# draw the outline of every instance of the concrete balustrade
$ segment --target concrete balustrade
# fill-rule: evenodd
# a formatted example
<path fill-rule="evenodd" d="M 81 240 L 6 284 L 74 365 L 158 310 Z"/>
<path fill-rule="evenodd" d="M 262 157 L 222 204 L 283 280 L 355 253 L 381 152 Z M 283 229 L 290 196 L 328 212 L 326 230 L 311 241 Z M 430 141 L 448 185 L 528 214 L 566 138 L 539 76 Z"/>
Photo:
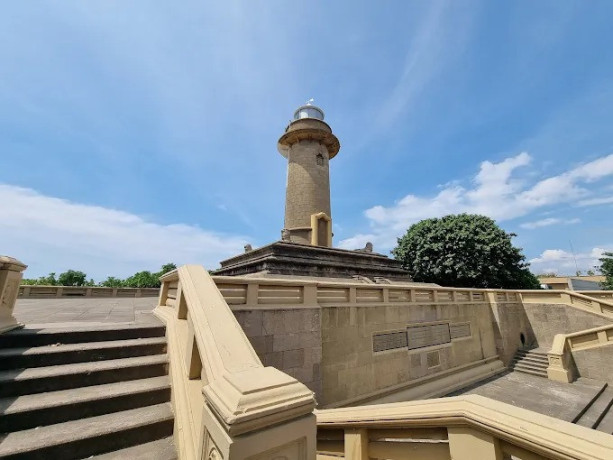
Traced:
<path fill-rule="evenodd" d="M 548 303 L 552 304 L 559 303 L 571 306 L 613 319 L 613 300 L 608 300 L 609 291 L 592 291 L 600 293 L 598 298 L 575 291 L 532 290 L 523 290 L 519 291 L 523 303 L 532 303 L 543 304 Z"/>
<path fill-rule="evenodd" d="M 217 287 L 205 269 L 200 266 L 184 266 L 163 276 L 156 315 L 166 323 L 175 415 L 175 437 L 180 459 L 267 459 L 271 458 L 314 459 L 316 427 L 313 412 L 315 405 L 313 393 L 295 379 L 272 367 L 264 367 Z"/>
<path fill-rule="evenodd" d="M 584 375 L 589 373 L 589 369 L 583 369 L 584 366 L 580 363 L 576 363 L 577 360 L 575 354 L 581 351 L 605 347 L 609 354 L 613 349 L 613 324 L 609 325 L 568 334 L 560 334 L 556 335 L 551 349 L 548 353 L 548 357 L 549 365 L 547 370 L 549 379 L 564 382 L 572 382 L 577 376 L 596 377 L 596 375 Z M 605 360 L 589 360 L 597 366 L 605 366 L 604 375 L 609 377 L 604 380 L 609 380 L 613 379 L 612 373 L 613 369 L 613 364 L 610 364 L 610 357 Z"/>
<path fill-rule="evenodd" d="M 395 460 L 418 458 L 433 460 L 501 460 L 505 458 L 516 458 L 524 460 L 551 459 L 603 460 L 613 458 L 613 436 L 476 395 L 467 395 L 458 397 L 316 411 L 317 421 L 318 460 L 329 460 L 343 458 L 357 460 L 380 458 Z"/>
<path fill-rule="evenodd" d="M 68 297 L 92 297 L 96 298 L 119 297 L 157 297 L 159 294 L 159 288 L 117 288 L 93 286 L 55 286 L 33 285 L 21 285 L 19 288 L 18 298 L 45 298 Z"/>
<path fill-rule="evenodd" d="M 18 294 L 19 287 L 22 277 L 22 273 L 28 266 L 14 258 L 7 256 L 0 256 L 0 333 L 6 332 L 23 326 L 23 324 L 18 323 L 14 317 L 13 312 Z"/>
<path fill-rule="evenodd" d="M 241 277 L 213 276 L 214 281 L 231 308 L 252 309 L 273 309 L 282 306 L 286 308 L 308 308 L 331 305 L 340 306 L 364 306 L 386 304 L 446 304 L 503 303 L 519 301 L 519 291 L 433 287 L 416 287 L 399 283 L 376 283 L 353 280 L 338 282 L 292 279 L 251 278 Z"/>

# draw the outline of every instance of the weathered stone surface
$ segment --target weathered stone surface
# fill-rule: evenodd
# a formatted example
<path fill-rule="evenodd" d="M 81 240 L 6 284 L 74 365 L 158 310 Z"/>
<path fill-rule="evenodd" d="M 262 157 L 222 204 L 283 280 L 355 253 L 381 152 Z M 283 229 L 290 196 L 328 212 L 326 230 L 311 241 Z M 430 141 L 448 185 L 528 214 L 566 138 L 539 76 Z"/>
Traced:
<path fill-rule="evenodd" d="M 232 276 L 258 273 L 339 278 L 350 278 L 356 275 L 360 275 L 373 279 L 377 277 L 410 281 L 410 278 L 399 262 L 380 254 L 321 247 L 302 244 L 282 242 L 274 243 L 234 257 L 221 262 L 221 267 L 214 274 Z"/>

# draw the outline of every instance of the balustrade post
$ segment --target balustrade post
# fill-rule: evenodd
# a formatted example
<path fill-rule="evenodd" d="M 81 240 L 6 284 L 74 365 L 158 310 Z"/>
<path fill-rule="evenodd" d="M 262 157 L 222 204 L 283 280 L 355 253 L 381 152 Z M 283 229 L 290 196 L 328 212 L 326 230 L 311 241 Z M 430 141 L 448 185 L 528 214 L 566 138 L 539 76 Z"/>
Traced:
<path fill-rule="evenodd" d="M 258 303 L 258 296 L 259 284 L 253 282 L 249 282 L 247 285 L 246 294 L 246 305 L 251 306 L 256 306 Z"/>
<path fill-rule="evenodd" d="M 573 382 L 573 374 L 570 368 L 570 351 L 568 348 L 566 341 L 566 336 L 562 334 L 557 334 L 554 338 L 551 350 L 547 353 L 548 359 L 548 364 L 547 373 L 548 379 L 561 382 L 568 383 Z"/>
<path fill-rule="evenodd" d="M 344 438 L 344 449 L 345 459 L 360 460 L 369 460 L 368 449 L 368 434 L 367 429 L 345 429 Z"/>
<path fill-rule="evenodd" d="M 490 435 L 468 427 L 449 427 L 448 432 L 450 455 L 453 460 L 473 460 L 478 459 L 499 460 L 503 460 L 503 453 L 498 439 Z"/>
<path fill-rule="evenodd" d="M 22 273 L 28 266 L 16 259 L 6 256 L 0 256 L 0 333 L 14 329 L 23 327 L 23 324 L 17 322 L 13 314 L 15 303 L 18 295 L 20 283 L 22 278 Z"/>

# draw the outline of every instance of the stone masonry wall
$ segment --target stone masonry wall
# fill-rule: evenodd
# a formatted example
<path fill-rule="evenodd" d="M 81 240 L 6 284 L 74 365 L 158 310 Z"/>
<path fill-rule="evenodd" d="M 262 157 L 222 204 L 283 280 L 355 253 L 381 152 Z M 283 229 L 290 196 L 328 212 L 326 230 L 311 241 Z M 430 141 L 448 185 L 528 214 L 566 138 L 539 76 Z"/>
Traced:
<path fill-rule="evenodd" d="M 492 322 L 496 343 L 497 352 L 502 362 L 508 366 L 517 350 L 522 346 L 521 337 L 523 333 L 525 340 L 525 345 L 529 347 L 536 346 L 537 342 L 533 328 L 522 303 L 501 303 L 501 304 L 491 304 L 492 314 Z"/>
<path fill-rule="evenodd" d="M 292 376 L 314 391 L 319 402 L 321 396 L 321 360 L 322 354 L 321 341 L 320 308 L 296 309 L 285 309 L 281 307 L 277 310 L 235 310 L 234 314 L 262 362 L 266 366 L 272 366 Z"/>
<path fill-rule="evenodd" d="M 613 385 L 613 361 L 611 357 L 613 353 L 613 344 L 600 347 L 581 350 L 574 350 L 572 354 L 578 372 L 580 376 L 606 382 Z"/>
<path fill-rule="evenodd" d="M 490 315 L 490 307 L 486 304 L 439 305 L 376 306 L 322 307 L 322 366 L 323 394 L 319 405 L 325 405 L 363 396 L 422 377 L 495 356 L 496 346 Z M 457 323 L 470 323 L 471 333 L 470 337 L 453 340 L 446 344 L 411 350 L 406 347 L 374 353 L 373 348 L 373 334 L 388 331 L 403 331 L 410 325 L 426 324 L 438 321 Z M 435 352 L 438 362 L 432 360 L 431 352 Z"/>
<path fill-rule="evenodd" d="M 565 334 L 584 330 L 601 326 L 610 325 L 612 321 L 598 315 L 572 307 L 559 304 L 525 304 L 524 308 L 533 330 L 538 346 L 546 348 L 551 346 L 553 339 L 556 334 Z"/>

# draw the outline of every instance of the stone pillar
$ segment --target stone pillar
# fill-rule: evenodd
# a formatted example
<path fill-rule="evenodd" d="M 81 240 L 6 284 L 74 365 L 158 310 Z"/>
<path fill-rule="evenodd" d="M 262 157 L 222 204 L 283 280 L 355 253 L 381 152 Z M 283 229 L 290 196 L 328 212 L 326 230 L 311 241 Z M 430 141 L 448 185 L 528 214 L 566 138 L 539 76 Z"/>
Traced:
<path fill-rule="evenodd" d="M 1 333 L 24 326 L 17 322 L 13 315 L 14 306 L 18 295 L 20 283 L 22 278 L 22 272 L 28 267 L 16 259 L 6 256 L 0 256 L 0 333 Z"/>
<path fill-rule="evenodd" d="M 315 244 L 319 246 L 332 246 L 331 235 L 331 217 L 329 167 L 329 161 L 340 151 L 340 144 L 329 126 L 323 120 L 323 112 L 314 106 L 308 105 L 300 108 L 296 111 L 295 119 L 289 124 L 284 135 L 279 139 L 278 150 L 288 161 L 284 231 L 289 232 L 289 241 L 304 244 Z"/>

